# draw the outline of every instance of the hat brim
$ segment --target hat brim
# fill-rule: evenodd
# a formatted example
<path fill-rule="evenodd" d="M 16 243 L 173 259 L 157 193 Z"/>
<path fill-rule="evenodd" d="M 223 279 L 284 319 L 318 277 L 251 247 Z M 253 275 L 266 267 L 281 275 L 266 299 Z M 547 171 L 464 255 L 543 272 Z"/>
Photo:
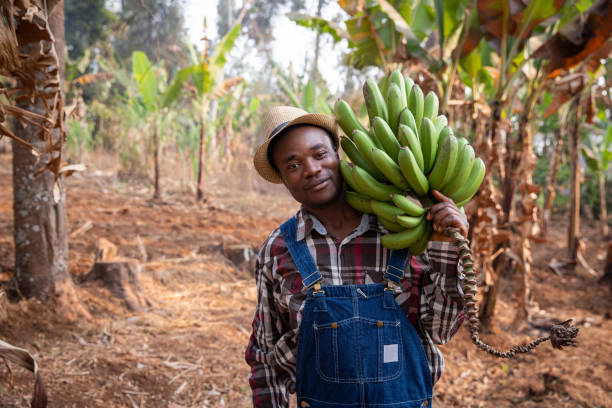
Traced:
<path fill-rule="evenodd" d="M 282 180 L 279 174 L 268 161 L 268 148 L 271 142 L 281 133 L 288 128 L 295 125 L 302 125 L 306 124 L 323 128 L 328 131 L 334 137 L 336 146 L 339 146 L 338 125 L 333 116 L 317 113 L 311 113 L 296 118 L 288 122 L 278 129 L 257 149 L 253 159 L 254 166 L 258 173 L 266 180 L 272 183 L 281 184 Z"/>

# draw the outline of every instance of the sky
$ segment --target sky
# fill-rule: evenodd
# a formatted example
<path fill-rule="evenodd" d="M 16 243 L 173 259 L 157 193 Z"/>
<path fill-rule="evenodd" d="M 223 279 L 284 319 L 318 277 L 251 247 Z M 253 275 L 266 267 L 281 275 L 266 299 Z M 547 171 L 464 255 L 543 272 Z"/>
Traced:
<path fill-rule="evenodd" d="M 297 25 L 282 13 L 273 21 L 274 29 L 273 34 L 275 39 L 272 44 L 272 51 L 274 60 L 287 70 L 290 64 L 296 73 L 301 73 L 304 69 L 306 57 L 314 55 L 314 43 L 315 35 L 314 31 Z M 185 8 L 185 18 L 189 37 L 194 44 L 199 44 L 202 37 L 203 19 L 206 18 L 209 38 L 217 38 L 216 28 L 217 20 L 217 0 L 184 0 Z M 329 36 L 324 34 L 319 61 L 319 70 L 326 81 L 331 91 L 335 93 L 341 91 L 342 85 L 338 68 L 342 53 L 346 48 L 346 44 L 342 43 L 333 46 Z M 332 18 L 342 11 L 336 2 L 332 2 L 321 11 L 324 18 Z M 308 14 L 315 15 L 316 7 L 314 0 L 307 0 Z M 240 5 L 242 1 L 235 2 Z"/>

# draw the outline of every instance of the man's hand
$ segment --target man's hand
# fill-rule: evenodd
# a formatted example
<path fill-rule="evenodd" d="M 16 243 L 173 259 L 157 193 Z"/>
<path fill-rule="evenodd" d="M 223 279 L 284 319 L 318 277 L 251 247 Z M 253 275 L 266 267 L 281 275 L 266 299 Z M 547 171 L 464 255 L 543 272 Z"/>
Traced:
<path fill-rule="evenodd" d="M 443 233 L 447 227 L 456 227 L 460 229 L 464 237 L 467 237 L 469 225 L 467 218 L 458 208 L 453 201 L 436 190 L 433 190 L 433 195 L 439 202 L 431 207 L 430 208 L 427 214 L 427 220 L 433 220 L 433 227 L 434 231 L 430 239 L 432 241 L 452 241 L 452 238 Z"/>

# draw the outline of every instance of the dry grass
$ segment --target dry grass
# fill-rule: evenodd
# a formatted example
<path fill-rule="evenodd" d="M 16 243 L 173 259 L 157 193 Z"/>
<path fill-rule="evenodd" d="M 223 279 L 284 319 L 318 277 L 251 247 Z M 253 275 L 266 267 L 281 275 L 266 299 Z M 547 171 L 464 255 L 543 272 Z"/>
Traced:
<path fill-rule="evenodd" d="M 164 180 L 166 194 L 161 203 L 150 202 L 151 190 L 115 181 L 115 164 L 99 157 L 98 171 L 75 176 L 68 180 L 69 231 L 74 231 L 89 221 L 92 228 L 70 240 L 70 267 L 80 298 L 94 317 L 91 321 L 66 322 L 35 299 L 7 305 L 7 319 L 0 325 L 0 338 L 32 351 L 40 364 L 52 407 L 249 407 L 251 398 L 247 380 L 248 368 L 243 358 L 256 298 L 254 280 L 248 271 L 239 269 L 221 254 L 222 242 L 245 243 L 257 249 L 268 233 L 298 208 L 281 187 L 246 181 L 247 177 L 221 176 L 209 180 L 209 202 L 195 206 L 190 196 L 179 194 L 179 183 L 170 176 Z M 609 292 L 595 284 L 595 278 L 582 274 L 558 277 L 544 268 L 549 258 L 562 258 L 564 229 L 554 229 L 551 242 L 535 246 L 533 292 L 544 317 L 578 318 L 580 348 L 559 352 L 544 344 L 533 354 L 508 361 L 498 360 L 476 350 L 464 329 L 443 350 L 448 367 L 436 389 L 438 407 L 611 407 L 612 348 Z M 128 313 L 106 290 L 92 284 L 77 284 L 93 264 L 95 241 L 103 237 L 119 246 L 119 255 L 141 261 L 141 285 L 155 306 L 142 313 Z M 6 281 L 12 272 L 12 215 L 9 155 L 0 155 L 0 281 Z M 502 347 L 539 335 L 535 329 L 509 334 L 505 331 L 512 319 L 514 277 L 510 272 L 505 278 L 497 318 L 500 333 L 483 336 L 493 344 Z M 31 374 L 13 366 L 11 381 L 6 366 L 0 363 L 0 407 L 27 407 L 32 385 Z M 587 243 L 593 268 L 599 268 L 603 242 L 594 235 Z"/>

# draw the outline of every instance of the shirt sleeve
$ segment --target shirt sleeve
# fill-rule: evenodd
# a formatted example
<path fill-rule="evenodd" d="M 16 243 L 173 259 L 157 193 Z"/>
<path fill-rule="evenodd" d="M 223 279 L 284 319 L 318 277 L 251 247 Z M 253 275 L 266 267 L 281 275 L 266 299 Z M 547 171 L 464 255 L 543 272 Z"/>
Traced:
<path fill-rule="evenodd" d="M 253 398 L 253 406 L 257 408 L 289 408 L 290 392 L 294 392 L 295 376 L 295 360 L 288 339 L 296 334 L 283 328 L 288 316 L 282 316 L 289 311 L 282 309 L 275 300 L 274 283 L 272 279 L 273 259 L 269 255 L 270 248 L 264 245 L 256 262 L 256 279 L 258 295 L 258 301 L 255 311 L 252 326 L 252 333 L 245 354 L 246 363 L 251 367 L 249 381 Z M 284 336 L 286 341 L 280 341 Z"/>
<path fill-rule="evenodd" d="M 464 276 L 458 263 L 458 253 L 457 248 L 452 242 L 430 241 L 427 251 L 413 260 L 422 271 L 422 289 L 419 305 L 419 316 L 423 329 L 436 344 L 443 344 L 449 341 L 459 329 L 464 319 L 462 281 Z"/>

